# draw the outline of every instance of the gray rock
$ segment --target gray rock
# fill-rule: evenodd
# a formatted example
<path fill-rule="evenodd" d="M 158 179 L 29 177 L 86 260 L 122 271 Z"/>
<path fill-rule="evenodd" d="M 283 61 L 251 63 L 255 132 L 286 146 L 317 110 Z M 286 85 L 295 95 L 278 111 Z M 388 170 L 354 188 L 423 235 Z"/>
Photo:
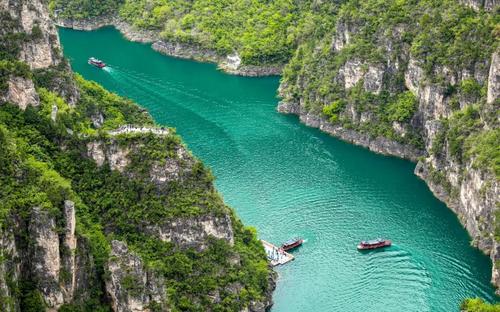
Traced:
<path fill-rule="evenodd" d="M 492 56 L 490 69 L 489 71 L 488 84 L 487 103 L 491 104 L 498 100 L 500 95 L 500 52 L 496 51 Z"/>
<path fill-rule="evenodd" d="M 0 102 L 5 101 L 17 105 L 20 109 L 25 110 L 29 106 L 39 106 L 40 100 L 32 80 L 19 77 L 11 77 L 8 81 L 8 89 L 7 93 L 4 97 L 0 97 Z"/>
<path fill-rule="evenodd" d="M 234 237 L 231 220 L 228 215 L 220 216 L 206 215 L 187 218 L 179 218 L 160 224 L 150 225 L 146 225 L 145 231 L 150 234 L 157 237 L 162 240 L 167 242 L 171 242 L 182 248 L 193 248 L 199 251 L 205 250 L 208 246 L 208 238 L 211 237 L 224 240 L 232 246 L 234 243 Z"/>
<path fill-rule="evenodd" d="M 23 44 L 19 57 L 29 65 L 33 69 L 48 68 L 46 67 L 57 65 L 61 62 L 62 58 L 60 46 L 56 29 L 50 19 L 47 6 L 43 1 L 25 1 L 27 0 L 18 1 L 0 0 L 0 8 L 8 12 L 12 18 L 19 20 L 20 24 L 17 31 L 31 34 L 34 28 L 38 28 L 40 35 L 37 39 L 28 41 Z"/>
<path fill-rule="evenodd" d="M 113 311 L 118 312 L 130 312 L 149 311 L 148 306 L 153 303 L 158 304 L 162 311 L 169 311 L 167 304 L 165 281 L 160 275 L 147 269 L 139 256 L 129 250 L 126 244 L 120 241 L 113 240 L 111 244 L 111 252 L 107 267 L 109 273 L 109 277 L 106 281 L 106 292 L 110 298 Z"/>
<path fill-rule="evenodd" d="M 56 229 L 56 224 L 54 218 L 50 215 L 48 210 L 35 206 L 32 210 L 31 220 L 29 226 L 29 235 L 33 242 L 31 247 L 30 258 L 33 278 L 38 282 L 38 287 L 47 305 L 51 309 L 58 309 L 64 302 L 64 298 L 59 283 L 59 275 L 61 267 L 59 244 L 59 238 Z"/>

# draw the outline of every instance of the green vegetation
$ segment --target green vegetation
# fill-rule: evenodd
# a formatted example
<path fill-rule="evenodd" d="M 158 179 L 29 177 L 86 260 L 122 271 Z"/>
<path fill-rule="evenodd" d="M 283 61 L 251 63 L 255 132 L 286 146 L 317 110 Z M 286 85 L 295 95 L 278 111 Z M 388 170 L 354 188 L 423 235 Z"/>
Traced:
<path fill-rule="evenodd" d="M 81 19 L 118 13 L 122 19 L 139 28 L 158 31 L 162 39 L 190 44 L 215 51 L 224 56 L 237 51 L 241 57 L 244 64 L 283 64 L 290 59 L 299 42 L 312 35 L 319 36 L 334 25 L 331 17 L 338 7 L 336 3 L 318 3 L 311 0 L 300 1 L 280 0 L 275 1 L 255 0 L 251 1 L 239 0 L 203 0 L 191 1 L 177 0 L 171 1 L 125 0 L 123 4 L 117 0 L 98 1 L 94 0 L 73 0 L 69 1 L 51 0 L 51 9 L 62 18 Z"/>
<path fill-rule="evenodd" d="M 497 49 L 500 36 L 500 16 L 497 12 L 475 11 L 455 0 L 388 0 L 293 1 L 235 0 L 99 0 L 51 0 L 51 8 L 61 18 L 83 19 L 115 14 L 138 28 L 156 31 L 162 39 L 213 50 L 222 55 L 238 52 L 244 64 L 287 64 L 281 77 L 285 101 L 300 103 L 311 113 L 326 117 L 331 123 L 366 134 L 373 138 L 382 137 L 424 150 L 422 113 L 412 87 L 405 80 L 410 60 L 423 70 L 423 80 L 411 82 L 433 87 L 432 94 L 442 94 L 446 112 L 439 112 L 443 117 L 435 125 L 439 128 L 429 152 L 439 160 L 449 156 L 458 164 L 467 164 L 500 177 L 498 106 L 491 107 L 485 100 L 486 82 L 476 74 L 486 72 L 490 56 Z M 168 280 L 169 296 L 178 310 L 202 309 L 211 291 L 224 288 L 237 280 L 245 282 L 245 290 L 238 299 L 228 292 L 222 292 L 224 307 L 236 308 L 259 296 L 265 288 L 266 268 L 261 249 L 252 231 L 244 228 L 232 215 L 237 243 L 232 248 L 223 242 L 214 241 L 206 252 L 196 253 L 192 250 L 177 250 L 171 245 L 137 234 L 142 221 L 151 222 L 172 218 L 196 216 L 205 213 L 220 214 L 229 211 L 212 186 L 212 174 L 196 160 L 192 171 L 179 183 L 169 183 L 163 192 L 158 192 L 156 186 L 144 181 L 152 164 L 174 156 L 174 149 L 181 143 L 176 134 L 160 139 L 145 135 L 110 138 L 104 132 L 126 123 L 152 124 L 151 120 L 128 101 L 106 92 L 95 84 L 76 78 L 82 95 L 78 107 L 71 108 L 53 93 L 54 72 L 34 73 L 42 101 L 41 110 L 35 113 L 30 109 L 21 117 L 15 114 L 3 120 L 36 120 L 37 125 L 23 121 L 33 130 L 17 135 L 10 125 L 0 132 L 0 140 L 22 160 L 5 160 L 5 171 L 21 162 L 37 181 L 54 181 L 54 185 L 80 198 L 81 219 L 96 226 L 86 230 L 101 264 L 106 260 L 109 236 L 99 228 L 108 223 L 114 230 L 113 236 L 126 241 L 148 264 Z M 109 144 L 135 147 L 126 171 L 131 174 L 127 179 L 106 167 L 99 168 L 91 161 L 82 158 L 82 146 L 92 140 L 102 140 Z M 0 65 L 0 77 L 24 74 L 24 68 L 13 63 L 20 46 L 29 36 L 25 34 L 2 36 L 0 54 L 7 61 Z M 55 197 L 50 187 L 46 190 L 34 189 L 31 199 L 55 208 Z M 456 192 L 444 173 L 431 168 L 428 177 L 451 194 Z M 492 311 L 497 308 L 475 298 L 464 302 L 462 309 L 469 311 Z M 362 77 L 351 88 L 346 88 L 345 66 L 348 61 Z M 237 252 L 245 265 L 238 267 L 227 264 L 226 259 Z M 61 112 L 56 123 L 47 122 L 54 102 Z M 52 145 L 52 135 L 72 148 L 64 152 Z M 76 130 L 82 137 L 68 136 L 67 128 Z M 65 179 L 71 180 L 71 189 L 63 188 Z M 33 39 L 40 35 L 35 27 L 30 34 Z M 223 276 L 217 276 L 217 268 L 226 268 Z M 96 128 L 95 122 L 103 115 L 103 124 Z M 5 17 L 5 27 L 11 27 L 12 21 Z M 0 82 L 0 91 L 5 88 L 5 80 Z M 38 113 L 43 120 L 33 118 Z M 384 72 L 374 79 L 379 70 Z M 2 209 L 3 217 L 9 213 Z"/>
<path fill-rule="evenodd" d="M 20 52 L 21 44 L 32 39 L 27 33 L 13 32 L 17 25 L 17 21 L 12 18 L 7 12 L 0 12 L 0 89 L 0 98 L 8 90 L 8 86 L 7 82 L 9 78 L 15 76 L 25 78 L 31 77 L 31 73 L 27 64 L 20 62 L 17 58 Z"/>
<path fill-rule="evenodd" d="M 1 60 L 0 58 L 0 97 L 8 90 L 8 80 L 10 77 L 14 77 L 29 78 L 31 75 L 29 68 L 25 63 L 17 61 Z"/>
<path fill-rule="evenodd" d="M 340 100 L 338 100 L 331 103 L 331 104 L 324 107 L 323 108 L 323 114 L 328 117 L 329 117 L 330 122 L 335 123 L 338 121 L 338 113 L 340 113 L 345 106 L 344 102 Z"/>
<path fill-rule="evenodd" d="M 409 121 L 412 116 L 413 116 L 417 109 L 417 102 L 415 96 L 409 91 L 405 91 L 407 92 L 400 93 L 395 100 L 388 105 L 387 110 L 388 117 L 390 121 L 405 122 Z"/>
<path fill-rule="evenodd" d="M 480 298 L 477 298 L 473 299 L 467 299 L 462 303 L 460 308 L 464 312 L 499 312 L 500 310 L 500 304 L 490 304 L 485 302 L 481 299 Z"/>
<path fill-rule="evenodd" d="M 238 51 L 244 63 L 251 64 L 276 63 L 284 63 L 289 59 L 302 30 L 300 25 L 304 23 L 301 7 L 307 8 L 308 0 L 303 4 L 287 0 L 269 1 L 258 0 L 254 1 L 202 0 L 190 2 L 181 0 L 169 1 L 157 1 L 153 2 L 142 0 L 140 1 L 126 1 L 120 10 L 120 16 L 129 22 L 141 28 L 152 29 L 159 31 L 162 38 L 196 45 L 214 50 L 223 55 Z"/>
<path fill-rule="evenodd" d="M 100 113 L 104 119 L 101 129 L 104 130 L 114 129 L 123 124 L 146 125 L 154 125 L 150 116 L 146 111 L 139 108 L 136 104 L 129 100 L 125 99 L 107 91 L 96 83 L 84 80 L 81 76 L 77 75 L 76 81 L 81 91 L 80 96 L 80 100 L 78 104 L 77 109 L 82 116 L 98 117 Z"/>
<path fill-rule="evenodd" d="M 255 0 L 251 1 L 239 0 L 154 1 L 146 0 L 73 0 L 69 1 L 51 0 L 51 7 L 61 18 L 83 19 L 96 16 L 118 14 L 126 21 L 142 29 L 156 30 L 164 40 L 187 43 L 214 50 L 223 56 L 238 51 L 244 64 L 287 63 L 299 46 L 312 50 L 319 43 L 330 46 L 336 22 L 339 21 L 357 31 L 348 45 L 334 58 L 329 58 L 328 62 L 344 63 L 347 59 L 355 57 L 374 62 L 383 61 L 386 51 L 380 41 L 381 36 L 393 36 L 399 39 L 392 52 L 396 54 L 403 49 L 410 49 L 412 54 L 422 62 L 423 66 L 429 74 L 436 64 L 452 66 L 468 66 L 491 55 L 494 43 L 493 34 L 498 17 L 493 14 L 477 13 L 453 0 L 400 1 L 360 0 L 321 2 L 309 0 L 297 1 L 283 0 L 273 1 Z M 400 29 L 403 22 L 405 27 Z"/>
<path fill-rule="evenodd" d="M 160 137 L 149 134 L 130 134 L 111 137 L 105 132 L 125 124 L 153 125 L 152 118 L 130 101 L 108 92 L 98 85 L 77 76 L 75 80 L 82 96 L 76 106 L 70 106 L 57 94 L 42 87 L 38 88 L 41 104 L 38 108 L 29 107 L 23 112 L 13 105 L 5 104 L 0 106 L 0 196 L 0 225 L 4 228 L 11 226 L 12 217 L 29 218 L 34 206 L 49 210 L 51 215 L 55 216 L 59 225 L 62 221 L 62 204 L 67 198 L 75 202 L 77 218 L 77 236 L 88 244 L 98 277 L 90 289 L 91 299 L 64 306 L 63 311 L 108 311 L 102 292 L 106 272 L 104 268 L 110 253 L 110 240 L 117 239 L 127 242 L 131 249 L 139 254 L 150 269 L 164 277 L 168 286 L 169 308 L 176 311 L 187 310 L 203 311 L 209 309 L 220 311 L 241 310 L 251 301 L 262 299 L 268 285 L 269 270 L 264 252 L 253 230 L 244 227 L 225 204 L 213 186 L 213 175 L 197 159 L 192 159 L 191 168 L 182 174 L 182 179 L 158 186 L 150 182 L 149 171 L 153 163 L 161 163 L 168 159 L 177 159 L 176 150 L 183 144 L 172 128 L 169 135 Z M 208 240 L 208 247 L 203 253 L 190 248 L 184 249 L 146 234 L 142 230 L 145 225 L 161 224 L 175 218 L 188 218 L 206 214 L 215 215 L 228 214 L 232 220 L 235 242 L 234 246 L 216 239 Z M 122 174 L 106 166 L 98 167 L 93 160 L 86 158 L 86 144 L 91 141 L 101 141 L 107 146 L 112 145 L 130 149 L 130 163 L 126 168 L 126 174 Z M 25 311 L 42 311 L 46 309 L 35 282 L 28 276 L 19 290 L 19 298 Z M 123 285 L 132 292 L 140 291 L 132 280 Z M 100 125 L 93 124 L 92 117 L 100 113 L 104 120 Z M 214 303 L 210 298 L 214 291 L 218 291 L 222 301 Z M 50 119 L 53 105 L 59 107 L 55 122 Z M 230 285 L 241 284 L 241 290 L 232 293 Z M 187 167 L 188 163 L 178 160 L 181 167 Z M 20 237 L 29 238 L 28 233 L 19 233 Z M 240 259 L 230 263 L 232 258 Z"/>
<path fill-rule="evenodd" d="M 73 0 L 69 1 L 61 0 L 51 0 L 49 6 L 52 11 L 60 18 L 69 18 L 78 20 L 98 17 L 110 15 L 114 14 L 123 0 Z"/>
<path fill-rule="evenodd" d="M 62 306 L 60 311 L 111 311 L 104 295 L 104 282 L 109 273 L 105 268 L 111 251 L 110 240 L 117 239 L 126 242 L 132 250 L 141 256 L 148 268 L 164 277 L 168 288 L 168 307 L 173 311 L 219 311 L 242 310 L 252 301 L 262 299 L 268 287 L 269 270 L 265 253 L 253 230 L 244 227 L 214 188 L 212 174 L 200 161 L 189 155 L 180 160 L 177 151 L 184 146 L 172 128 L 169 135 L 157 136 L 150 134 L 126 134 L 112 136 L 107 132 L 124 125 L 154 126 L 153 118 L 131 101 L 106 91 L 99 85 L 72 74 L 66 61 L 45 69 L 30 70 L 28 65 L 18 60 L 23 44 L 40 39 L 43 35 L 39 26 L 34 24 L 30 34 L 18 33 L 19 21 L 12 19 L 9 14 L 2 12 L 0 23 L 0 99 L 9 88 L 9 80 L 15 77 L 33 80 L 40 99 L 39 107 L 29 107 L 24 111 L 9 103 L 0 102 L 0 231 L 11 230 L 15 231 L 17 248 L 24 248 L 32 244 L 28 227 L 35 206 L 47 211 L 56 221 L 58 232 L 64 227 L 63 209 L 65 199 L 75 202 L 77 225 L 78 254 L 90 253 L 88 270 L 95 267 L 95 275 L 89 272 L 87 294 L 77 294 L 73 303 Z M 207 249 L 202 252 L 162 241 L 144 232 L 145 226 L 166 223 L 175 218 L 190 218 L 203 215 L 218 216 L 227 215 L 231 218 L 234 236 L 234 246 L 216 239 L 207 240 Z M 0 311 L 18 301 L 23 311 L 46 311 L 46 306 L 37 280 L 30 274 L 23 272 L 17 281 L 12 280 L 7 284 L 13 297 L 0 299 Z M 51 1 L 52 9 L 59 11 L 61 17 L 86 18 L 110 13 L 118 8 L 119 1 Z M 130 161 L 122 174 L 106 165 L 98 167 L 95 162 L 87 157 L 87 143 L 100 142 L 104 148 L 127 149 Z M 180 168 L 180 179 L 159 185 L 151 182 L 150 171 L 153 165 L 164 166 L 167 161 L 175 161 Z M 132 293 L 139 292 L 134 281 L 126 279 L 123 287 Z M 78 102 L 69 104 L 64 97 L 72 94 L 79 94 Z M 1 261 L 13 261 L 6 250 L 0 250 Z M 69 273 L 63 270 L 59 277 L 62 282 L 69 278 Z M 219 294 L 220 302 L 213 302 L 211 297 L 215 291 Z"/>
<path fill-rule="evenodd" d="M 304 103 L 305 109 L 317 114 L 323 113 L 332 122 L 374 137 L 382 136 L 423 150 L 424 146 L 419 127 L 414 126 L 418 122 L 416 97 L 407 88 L 405 76 L 411 56 L 423 71 L 425 84 L 434 84 L 443 89 L 444 94 L 449 100 L 450 109 L 458 112 L 464 103 L 472 104 L 477 103 L 476 114 L 472 121 L 473 125 L 459 119 L 439 137 L 443 144 L 448 133 L 452 154 L 459 160 L 468 155 L 463 147 L 468 136 L 479 131 L 479 115 L 484 106 L 485 98 L 485 84 L 473 78 L 464 79 L 455 86 L 446 81 L 441 73 L 444 66 L 452 73 L 476 66 L 480 70 L 487 73 L 487 68 L 475 64 L 487 64 L 498 43 L 498 34 L 495 30 L 500 21 L 499 15 L 482 11 L 475 11 L 453 0 L 439 1 L 407 1 L 351 0 L 341 3 L 337 13 L 330 17 L 335 26 L 330 28 L 320 37 L 312 36 L 298 43 L 298 47 L 283 73 L 282 84 L 285 101 Z M 343 66 L 350 60 L 363 77 L 353 88 L 345 89 L 344 74 L 350 71 Z M 380 86 L 381 92 L 364 91 L 366 82 Z M 385 73 L 378 82 L 371 75 L 380 67 Z M 348 104 L 341 109 L 334 105 L 338 101 Z M 439 142 L 435 142 L 434 149 L 439 150 Z M 341 46 L 340 50 L 335 49 L 336 44 Z"/>
<path fill-rule="evenodd" d="M 488 130 L 484 130 L 481 118 L 481 106 L 468 106 L 461 110 L 455 112 L 448 118 L 441 120 L 441 128 L 434 140 L 430 152 L 434 155 L 441 157 L 446 152 L 458 162 L 463 163 L 467 160 L 471 160 L 474 168 L 489 172 L 497 178 L 500 178 L 500 152 L 497 147 L 500 146 L 500 132 L 498 128 Z"/>
<path fill-rule="evenodd" d="M 498 148 L 500 145 L 500 128 L 480 132 L 467 138 L 465 142 L 465 147 L 467 156 L 473 158 L 473 166 L 477 168 L 488 169 L 495 175 L 497 179 L 500 179 L 500 149 Z"/>

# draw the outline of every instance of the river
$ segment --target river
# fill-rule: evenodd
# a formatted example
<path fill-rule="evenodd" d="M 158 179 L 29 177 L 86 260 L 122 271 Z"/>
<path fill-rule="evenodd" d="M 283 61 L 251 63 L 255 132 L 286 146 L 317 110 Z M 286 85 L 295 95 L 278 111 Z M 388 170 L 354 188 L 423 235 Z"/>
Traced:
<path fill-rule="evenodd" d="M 113 28 L 108 27 L 97 31 L 87 32 L 59 29 L 65 55 L 75 71 L 117 93 L 130 98 L 149 111 L 158 123 L 175 127 L 190 149 L 212 169 L 217 179 L 215 184 L 227 203 L 233 207 L 245 224 L 256 227 L 260 237 L 277 244 L 297 235 L 305 239 L 304 245 L 294 252 L 295 261 L 277 269 L 280 278 L 274 296 L 273 312 L 314 311 L 457 311 L 462 298 L 479 296 L 489 301 L 496 300 L 490 281 L 491 265 L 489 258 L 470 246 L 470 239 L 454 214 L 431 194 L 426 185 L 413 174 L 414 164 L 404 160 L 375 154 L 365 149 L 341 141 L 299 123 L 297 117 L 281 115 L 275 109 L 279 100 L 275 94 L 280 81 L 277 77 L 255 78 L 231 76 L 216 70 L 216 65 L 171 58 L 155 52 L 147 45 L 127 41 Z M 360 240 L 378 237 L 391 238 L 395 245 L 384 250 L 361 253 L 355 249 Z M 110 64 L 106 70 L 100 70 L 86 64 L 92 55 Z"/>

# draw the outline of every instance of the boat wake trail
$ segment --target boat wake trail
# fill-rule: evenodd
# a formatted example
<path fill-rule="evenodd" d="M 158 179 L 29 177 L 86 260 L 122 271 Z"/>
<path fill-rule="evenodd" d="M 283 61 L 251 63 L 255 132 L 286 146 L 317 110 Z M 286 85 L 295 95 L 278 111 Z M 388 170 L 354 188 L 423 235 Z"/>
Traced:
<path fill-rule="evenodd" d="M 234 155 L 241 155 L 238 145 L 230 134 L 226 131 L 226 127 L 212 118 L 206 116 L 210 116 L 211 108 L 215 105 L 231 105 L 226 101 L 216 100 L 206 95 L 195 89 L 186 89 L 186 87 L 180 84 L 155 78 L 141 73 L 126 69 L 121 69 L 119 66 L 109 65 L 106 71 L 111 76 L 114 81 L 114 87 L 119 90 L 119 93 L 128 97 L 134 100 L 146 108 L 154 116 L 156 120 L 166 120 L 167 123 L 172 123 L 171 116 L 166 115 L 164 106 L 168 106 L 170 112 L 175 111 L 176 117 L 183 116 L 185 120 L 193 120 L 197 127 L 202 128 L 206 131 L 208 135 L 228 142 L 227 146 Z M 182 105 L 185 103 L 197 103 L 197 106 L 190 106 Z"/>

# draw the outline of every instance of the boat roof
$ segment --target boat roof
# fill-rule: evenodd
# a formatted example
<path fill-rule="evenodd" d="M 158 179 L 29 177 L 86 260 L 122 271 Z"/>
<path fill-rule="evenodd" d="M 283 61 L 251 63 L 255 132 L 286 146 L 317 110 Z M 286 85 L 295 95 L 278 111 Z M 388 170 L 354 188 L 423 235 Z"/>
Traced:
<path fill-rule="evenodd" d="M 379 239 L 374 239 L 366 241 L 362 241 L 363 244 L 376 244 L 384 241 L 383 239 L 377 238 Z"/>
<path fill-rule="evenodd" d="M 287 245 L 292 244 L 300 240 L 300 238 L 292 238 L 294 239 L 289 239 L 289 240 L 283 243 L 283 245 Z"/>

